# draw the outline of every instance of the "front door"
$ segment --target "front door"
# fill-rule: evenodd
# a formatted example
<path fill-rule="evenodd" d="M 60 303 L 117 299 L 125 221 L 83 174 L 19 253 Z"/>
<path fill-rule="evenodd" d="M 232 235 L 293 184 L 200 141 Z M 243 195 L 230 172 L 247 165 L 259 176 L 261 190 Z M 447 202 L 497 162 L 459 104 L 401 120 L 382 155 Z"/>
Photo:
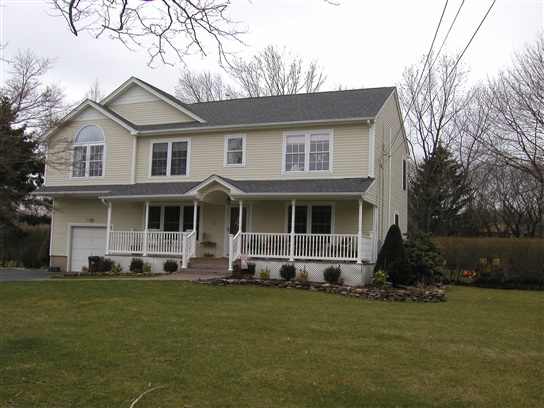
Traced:
<path fill-rule="evenodd" d="M 225 242 L 225 254 L 229 256 L 229 243 L 228 245 L 229 240 L 228 238 L 229 234 L 235 235 L 238 233 L 240 224 L 240 212 L 238 206 L 231 206 L 229 213 L 229 220 L 227 234 Z M 242 232 L 246 232 L 247 224 L 247 207 L 244 206 L 242 213 Z"/>

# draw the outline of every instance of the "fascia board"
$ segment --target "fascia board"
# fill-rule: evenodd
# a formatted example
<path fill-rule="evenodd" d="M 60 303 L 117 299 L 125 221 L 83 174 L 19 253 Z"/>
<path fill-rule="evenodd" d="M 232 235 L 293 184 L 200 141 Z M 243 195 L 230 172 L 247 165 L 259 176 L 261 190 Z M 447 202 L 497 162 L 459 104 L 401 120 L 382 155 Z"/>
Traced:
<path fill-rule="evenodd" d="M 373 117 L 363 117 L 361 118 L 354 118 L 330 120 L 331 119 L 323 120 L 293 121 L 289 122 L 276 122 L 268 123 L 248 124 L 226 125 L 209 126 L 189 128 L 162 129 L 142 131 L 141 129 L 138 133 L 139 136 L 162 135 L 186 133 L 203 133 L 213 131 L 231 131 L 244 130 L 261 129 L 265 128 L 267 129 L 280 128 L 290 126 L 309 126 L 313 125 L 320 126 L 327 124 L 352 124 L 376 119 Z"/>
<path fill-rule="evenodd" d="M 185 108 L 175 103 L 166 97 L 138 79 L 134 77 L 132 77 L 124 83 L 101 102 L 102 104 L 106 105 L 112 101 L 120 95 L 132 84 L 136 84 L 171 106 L 189 116 L 197 121 L 201 123 L 207 122 L 202 118 Z"/>
<path fill-rule="evenodd" d="M 71 120 L 79 114 L 80 114 L 82 110 L 88 107 L 91 107 L 97 110 L 104 115 L 126 129 L 133 134 L 137 134 L 137 130 L 124 122 L 120 120 L 109 112 L 96 103 L 88 99 L 79 105 L 61 120 L 61 124 Z M 56 133 L 62 125 L 59 125 L 43 134 L 42 139 L 46 140 Z"/>

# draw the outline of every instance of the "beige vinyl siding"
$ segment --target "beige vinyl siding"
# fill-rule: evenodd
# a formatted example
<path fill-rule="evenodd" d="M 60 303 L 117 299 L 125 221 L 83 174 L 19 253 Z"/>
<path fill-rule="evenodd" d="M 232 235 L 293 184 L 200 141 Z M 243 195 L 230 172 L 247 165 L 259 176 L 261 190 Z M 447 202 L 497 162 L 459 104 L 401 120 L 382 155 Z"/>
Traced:
<path fill-rule="evenodd" d="M 180 134 L 167 137 L 140 137 L 138 141 L 136 182 L 170 182 L 176 180 L 201 181 L 214 174 L 239 180 L 247 179 L 310 178 L 367 177 L 368 173 L 368 128 L 366 124 L 359 125 L 330 127 L 314 127 L 303 130 L 333 130 L 333 172 L 317 172 L 298 174 L 282 174 L 284 132 L 293 131 L 293 128 L 244 132 L 236 132 L 246 135 L 246 162 L 244 167 L 224 167 L 224 151 L 225 136 L 229 132 L 185 135 Z M 149 177 L 150 169 L 150 146 L 153 141 L 175 140 L 178 139 L 190 139 L 189 176 L 163 177 Z"/>
<path fill-rule="evenodd" d="M 268 202 L 263 202 L 255 203 L 252 207 L 252 213 L 251 232 L 259 232 L 282 233 L 286 232 L 287 223 L 285 218 L 288 204 L 284 201 L 272 201 Z"/>
<path fill-rule="evenodd" d="M 46 172 L 46 186 L 78 185 L 129 184 L 131 179 L 132 153 L 133 138 L 126 129 L 110 119 L 99 119 L 101 120 L 70 121 L 49 140 L 48 161 Z M 71 150 L 72 144 L 79 130 L 87 124 L 95 124 L 101 128 L 105 136 L 105 156 L 104 177 L 86 178 L 71 178 L 70 170 Z"/>
<path fill-rule="evenodd" d="M 351 200 L 349 201 L 337 201 L 335 207 L 335 228 L 334 233 L 341 234 L 358 234 L 359 210 L 359 204 L 358 200 Z M 373 206 L 367 203 L 363 203 L 363 228 L 362 233 L 367 237 L 373 228 L 372 220 L 373 218 L 372 207 Z"/>
<path fill-rule="evenodd" d="M 394 223 L 394 215 L 396 211 L 399 215 L 400 227 L 403 233 L 407 231 L 407 192 L 402 189 L 402 158 L 408 158 L 404 129 L 401 124 L 401 115 L 396 98 L 392 95 L 381 110 L 376 119 L 376 168 L 375 173 L 376 181 L 367 194 L 368 199 L 378 205 L 379 215 L 379 238 L 383 241 L 390 225 Z M 392 154 L 390 167 L 389 152 Z M 392 147 L 390 147 L 390 131 Z M 391 179 L 391 189 L 388 183 Z M 391 199 L 388 198 L 391 191 Z"/>
<path fill-rule="evenodd" d="M 111 205 L 111 222 L 115 231 L 140 231 L 144 229 L 144 203 L 140 202 L 134 203 L 119 203 L 113 202 Z"/>
<path fill-rule="evenodd" d="M 154 101 L 150 102 L 144 102 L 127 104 L 109 105 L 109 108 L 131 122 L 137 125 L 146 125 L 191 122 L 195 122 L 195 119 L 164 101 Z"/>
<path fill-rule="evenodd" d="M 53 224 L 51 229 L 52 239 L 51 255 L 56 256 L 67 256 L 69 225 L 73 224 L 93 226 L 105 225 L 107 222 L 107 207 L 100 201 L 95 199 L 89 200 L 82 199 L 80 200 L 72 199 L 68 200 L 62 199 L 55 199 L 54 204 L 54 215 Z M 93 220 L 92 224 L 90 221 L 91 217 Z"/>

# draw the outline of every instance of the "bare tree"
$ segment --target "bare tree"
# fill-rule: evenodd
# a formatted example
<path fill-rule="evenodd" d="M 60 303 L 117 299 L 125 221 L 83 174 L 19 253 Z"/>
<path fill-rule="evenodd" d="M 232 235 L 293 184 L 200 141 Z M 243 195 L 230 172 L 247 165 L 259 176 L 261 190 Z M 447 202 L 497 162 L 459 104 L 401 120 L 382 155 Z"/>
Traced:
<path fill-rule="evenodd" d="M 12 126 L 17 127 L 25 125 L 27 129 L 41 133 L 55 125 L 61 117 L 65 115 L 70 107 L 65 102 L 64 92 L 59 84 L 44 85 L 41 78 L 54 67 L 55 60 L 38 56 L 30 50 L 21 51 L 19 50 L 13 59 L 7 60 L 9 76 L 0 92 L 2 96 L 8 99 L 15 116 Z"/>
<path fill-rule="evenodd" d="M 83 32 L 87 32 L 95 38 L 106 36 L 119 41 L 128 49 L 143 48 L 148 52 L 150 66 L 157 62 L 172 65 L 169 55 L 173 54 L 177 60 L 183 61 L 184 57 L 196 53 L 206 55 L 205 44 L 210 38 L 215 44 L 220 60 L 225 59 L 224 41 L 232 40 L 241 43 L 241 36 L 245 31 L 238 28 L 238 24 L 228 17 L 226 13 L 230 5 L 230 0 L 167 0 L 145 1 L 111 0 L 48 0 L 59 14 L 65 19 L 69 29 L 76 36 Z"/>
<path fill-rule="evenodd" d="M 540 184 L 544 185 L 544 33 L 541 33 L 534 44 L 526 47 L 523 51 L 515 54 L 512 66 L 500 71 L 497 78 L 489 81 L 488 92 L 485 109 L 490 111 L 492 124 L 486 140 L 486 146 L 506 165 L 518 169 L 527 177 L 531 177 L 537 180 Z"/>
<path fill-rule="evenodd" d="M 300 56 L 293 54 L 285 48 L 281 49 L 270 45 L 249 60 L 237 59 L 226 70 L 228 77 L 227 81 L 219 74 L 214 74 L 210 72 L 197 73 L 187 70 L 181 72 L 176 89 L 176 96 L 186 102 L 201 102 L 228 99 L 240 97 L 252 97 L 293 94 L 304 92 L 309 93 L 319 91 L 326 79 L 323 68 L 315 61 L 306 64 Z M 229 85 L 228 78 L 236 85 Z"/>
<path fill-rule="evenodd" d="M 186 69 L 181 71 L 175 90 L 176 97 L 184 102 L 189 103 L 205 102 L 236 98 L 240 93 L 225 82 L 220 74 L 215 74 L 208 71 L 197 73 Z"/>
<path fill-rule="evenodd" d="M 470 101 L 471 95 L 464 88 L 467 71 L 458 61 L 458 56 L 451 57 L 447 55 L 436 57 L 432 53 L 421 59 L 419 64 L 410 66 L 404 71 L 402 81 L 399 86 L 401 102 L 406 112 L 406 122 L 409 135 L 417 155 L 414 159 L 413 171 L 410 175 L 410 220 L 409 225 L 427 233 L 456 234 L 459 227 L 461 214 L 470 201 L 469 194 L 471 189 L 468 168 L 460 160 L 461 149 L 455 143 L 459 131 L 456 125 L 456 119 Z"/>
<path fill-rule="evenodd" d="M 246 97 L 252 97 L 295 94 L 303 92 L 308 93 L 319 91 L 326 79 L 323 69 L 315 59 L 306 64 L 303 59 L 285 48 L 278 48 L 269 44 L 265 49 L 247 61 L 239 58 L 234 60 L 233 64 L 228 69 L 228 73 L 239 86 Z"/>
<path fill-rule="evenodd" d="M 459 56 L 442 55 L 436 58 L 433 53 L 422 58 L 419 64 L 410 66 L 404 70 L 400 87 L 400 99 L 406 113 L 406 122 L 412 143 L 419 148 L 424 159 L 429 158 L 435 151 L 440 146 L 450 149 L 455 132 L 455 119 L 467 104 L 467 93 L 464 87 L 467 75 L 467 71 L 462 64 L 457 63 Z"/>
<path fill-rule="evenodd" d="M 96 102 L 100 102 L 105 96 L 104 91 L 101 86 L 99 81 L 96 77 L 89 91 L 85 94 L 85 99 L 89 99 Z"/>

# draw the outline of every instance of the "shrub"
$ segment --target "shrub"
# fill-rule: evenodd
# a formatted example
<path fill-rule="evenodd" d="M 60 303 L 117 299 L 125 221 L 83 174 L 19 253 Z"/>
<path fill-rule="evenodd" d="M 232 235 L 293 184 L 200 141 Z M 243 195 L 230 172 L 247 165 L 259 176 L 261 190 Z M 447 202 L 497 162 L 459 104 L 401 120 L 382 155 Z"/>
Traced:
<path fill-rule="evenodd" d="M 387 280 L 388 278 L 388 276 L 386 272 L 382 270 L 377 270 L 379 271 L 374 272 L 373 281 L 373 283 L 377 285 L 378 286 L 383 286 Z"/>
<path fill-rule="evenodd" d="M 383 245 L 379 253 L 377 261 L 375 265 L 374 271 L 383 270 L 388 274 L 393 285 L 408 285 L 412 283 L 413 277 L 410 267 L 410 265 L 400 229 L 397 224 L 392 224 L 388 231 Z"/>
<path fill-rule="evenodd" d="M 446 262 L 443 256 L 443 249 L 437 242 L 433 240 L 429 234 L 421 233 L 417 234 L 408 234 L 405 242 L 405 246 L 411 270 L 419 286 L 424 287 L 432 283 L 436 283 L 442 279 L 444 270 L 444 266 Z"/>
<path fill-rule="evenodd" d="M 266 280 L 270 279 L 271 275 L 270 269 L 267 267 L 263 269 L 262 268 L 259 274 L 259 278 L 262 280 Z"/>
<path fill-rule="evenodd" d="M 169 259 L 163 262 L 163 271 L 170 273 L 173 273 L 177 271 L 179 267 L 178 262 L 174 260 L 170 259 Z"/>
<path fill-rule="evenodd" d="M 150 273 L 151 271 L 151 264 L 148 262 L 144 262 L 142 268 L 142 272 L 146 273 Z"/>
<path fill-rule="evenodd" d="M 305 266 L 304 267 L 300 272 L 299 276 L 294 279 L 298 282 L 305 283 L 309 281 L 309 274 Z"/>
<path fill-rule="evenodd" d="M 111 268 L 110 271 L 114 273 L 121 273 L 123 269 L 121 265 L 118 263 L 114 263 Z"/>
<path fill-rule="evenodd" d="M 132 258 L 129 265 L 129 270 L 132 272 L 142 272 L 143 270 L 144 262 L 142 259 L 138 258 Z"/>
<path fill-rule="evenodd" d="M 101 258 L 98 256 L 92 256 L 88 257 L 89 264 L 88 271 L 90 273 L 95 273 L 99 271 L 100 267 Z"/>
<path fill-rule="evenodd" d="M 98 272 L 110 272 L 115 263 L 111 258 L 101 258 L 99 264 L 98 268 Z"/>
<path fill-rule="evenodd" d="M 295 265 L 291 264 L 283 264 L 280 269 L 280 274 L 281 278 L 287 281 L 290 281 L 294 279 L 296 275 L 296 269 Z"/>
<path fill-rule="evenodd" d="M 254 276 L 256 271 L 256 264 L 251 262 L 248 262 L 247 265 L 247 269 L 243 272 L 248 275 Z"/>
<path fill-rule="evenodd" d="M 326 268 L 324 272 L 324 277 L 325 281 L 331 284 L 338 284 L 341 276 L 341 271 L 340 266 L 331 266 L 327 268 Z"/>

